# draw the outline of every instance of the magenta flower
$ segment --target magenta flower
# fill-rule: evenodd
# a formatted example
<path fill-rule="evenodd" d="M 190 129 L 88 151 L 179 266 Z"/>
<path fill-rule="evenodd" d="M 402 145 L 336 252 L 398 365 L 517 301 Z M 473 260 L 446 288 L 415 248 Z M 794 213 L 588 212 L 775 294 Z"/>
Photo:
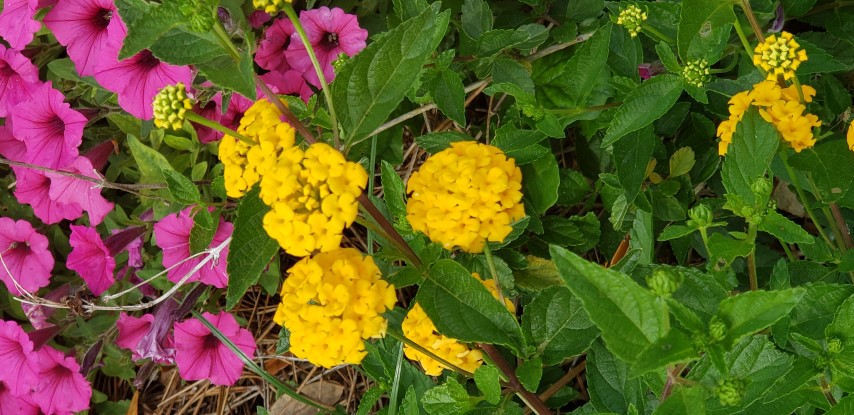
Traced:
<path fill-rule="evenodd" d="M 27 57 L 23 56 L 19 51 L 7 48 L 0 43 L 0 117 L 6 117 L 8 114 L 8 109 L 18 103 L 30 99 L 34 91 L 41 83 L 38 77 L 38 70 L 30 61 Z"/>
<path fill-rule="evenodd" d="M 41 24 L 34 19 L 38 2 L 37 0 L 4 0 L 4 7 L 0 16 L 0 37 L 7 41 L 13 49 L 20 50 L 32 41 L 34 34 L 41 28 Z"/>
<path fill-rule="evenodd" d="M 108 39 L 115 38 L 123 38 L 126 34 L 126 27 L 116 12 L 116 8 L 112 0 L 61 0 L 43 19 L 46 26 L 53 32 L 60 44 L 65 45 L 69 56 L 74 63 L 78 73 L 83 76 L 90 76 L 94 74 L 96 63 L 107 48 Z"/>
<path fill-rule="evenodd" d="M 268 13 L 261 10 L 256 10 L 248 16 L 248 20 L 250 25 L 253 29 L 257 29 L 270 20 L 271 20 L 272 16 Z"/>
<path fill-rule="evenodd" d="M 11 389 L 1 382 L 0 383 L 0 414 L 19 415 L 40 415 L 40 408 L 30 400 L 30 396 L 26 395 L 18 397 L 11 393 Z"/>
<path fill-rule="evenodd" d="M 128 259 L 127 264 L 129 267 L 140 268 L 142 264 L 141 252 L 143 240 L 143 236 L 146 230 L 145 226 L 139 226 L 123 229 L 114 229 L 111 236 L 103 242 L 110 255 L 114 257 L 125 250 L 128 252 Z"/>
<path fill-rule="evenodd" d="M 51 199 L 49 195 L 51 180 L 40 171 L 24 168 L 12 167 L 16 177 L 16 186 L 14 194 L 20 204 L 29 204 L 33 209 L 34 215 L 47 224 L 52 224 L 60 222 L 64 219 L 73 220 L 82 216 L 82 209 L 77 205 Z"/>
<path fill-rule="evenodd" d="M 368 32 L 360 27 L 355 15 L 347 14 L 340 8 L 333 8 L 322 7 L 300 12 L 300 21 L 303 25 L 307 36 L 317 56 L 325 77 L 328 82 L 332 81 L 334 77 L 332 62 L 336 60 L 339 54 L 344 53 L 351 57 L 366 47 Z M 308 82 L 315 86 L 320 87 L 319 80 L 312 65 L 304 46 L 296 33 L 292 37 L 288 53 L 288 60 L 291 67 L 301 72 Z"/>
<path fill-rule="evenodd" d="M 90 227 L 71 225 L 70 244 L 73 250 L 68 255 L 66 264 L 67 268 L 75 271 L 81 276 L 92 293 L 96 296 L 100 295 L 115 283 L 114 273 L 116 265 L 115 260 L 101 238 L 96 229 Z"/>
<path fill-rule="evenodd" d="M 23 220 L 15 221 L 9 218 L 0 218 L 0 270 L 0 278 L 5 283 L 8 290 L 14 295 L 22 295 L 14 281 L 25 290 L 32 293 L 43 287 L 48 285 L 54 262 L 53 256 L 49 250 L 48 241 L 46 237 L 36 232 L 30 223 Z"/>
<path fill-rule="evenodd" d="M 149 332 L 154 318 L 154 314 L 145 314 L 140 317 L 134 317 L 122 311 L 116 323 L 118 331 L 118 336 L 115 342 L 119 347 L 130 350 L 134 349 L 145 334 Z M 142 359 L 134 355 L 134 360 Z"/>
<path fill-rule="evenodd" d="M 276 20 L 265 31 L 263 40 L 259 44 L 254 58 L 256 63 L 261 67 L 268 70 L 284 72 L 290 69 L 286 56 L 286 51 L 291 41 L 291 36 L 295 34 L 295 29 L 289 18 L 281 18 Z M 295 42 L 300 42 L 298 37 Z"/>
<path fill-rule="evenodd" d="M 168 215 L 154 225 L 154 232 L 156 239 L 156 243 L 163 251 L 163 266 L 169 268 L 183 261 L 181 264 L 169 270 L 168 279 L 173 282 L 178 282 L 203 260 L 204 255 L 187 260 L 191 256 L 190 247 L 190 235 L 193 225 L 193 220 L 190 214 L 192 208 L 188 207 L 178 214 Z M 221 253 L 219 258 L 210 261 L 187 281 L 197 281 L 220 288 L 227 287 L 228 277 L 226 270 L 227 266 L 228 246 Z M 220 218 L 219 224 L 209 248 L 217 247 L 225 241 L 232 233 L 233 225 Z"/>
<path fill-rule="evenodd" d="M 0 372 L 0 380 L 8 386 L 12 395 L 19 397 L 29 393 L 33 384 L 36 380 L 34 371 L 36 362 L 32 359 L 33 345 L 25 331 L 15 321 L 0 321 L 0 367 L 4 368 Z"/>
<path fill-rule="evenodd" d="M 272 71 L 265 74 L 261 75 L 262 80 L 277 94 L 288 95 L 292 95 L 296 94 L 300 96 L 303 101 L 308 102 L 314 92 L 306 81 L 302 74 L 296 70 L 289 70 L 286 72 Z"/>
<path fill-rule="evenodd" d="M 117 325 L 119 333 L 116 343 L 121 347 L 130 350 L 135 361 L 148 358 L 157 363 L 164 364 L 175 364 L 175 343 L 171 332 L 175 317 L 174 312 L 178 306 L 177 301 L 169 300 L 157 306 L 153 314 L 146 314 L 139 318 L 121 312 Z"/>
<path fill-rule="evenodd" d="M 229 348 L 215 337 L 209 329 L 198 320 L 194 318 L 175 324 L 175 340 L 177 349 L 176 360 L 180 376 L 186 380 L 194 380 L 209 379 L 212 384 L 224 386 L 234 385 L 241 375 L 244 364 Z M 203 316 L 226 337 L 248 356 L 252 356 L 256 349 L 256 344 L 252 335 L 248 330 L 240 328 L 233 315 L 225 312 L 221 312 L 216 315 L 204 312 Z"/>
<path fill-rule="evenodd" d="M 14 137 L 24 142 L 27 149 L 26 156 L 26 162 L 52 168 L 58 168 L 73 162 L 78 155 L 78 148 L 82 141 L 82 136 L 87 120 L 83 115 L 71 109 L 69 104 L 65 103 L 62 93 L 52 88 L 51 83 L 45 83 L 35 90 L 31 100 L 25 101 L 9 108 L 10 118 L 12 122 L 12 133 Z"/>
<path fill-rule="evenodd" d="M 0 126 L 0 155 L 8 159 L 15 161 L 23 161 L 26 153 L 26 148 L 23 142 L 13 137 L 8 126 Z"/>
<path fill-rule="evenodd" d="M 90 224 L 95 225 L 100 224 L 104 217 L 113 210 L 113 204 L 101 196 L 100 189 L 95 183 L 56 173 L 45 173 L 50 180 L 49 196 L 52 200 L 74 205 L 88 213 Z M 62 170 L 94 178 L 101 179 L 88 158 L 80 156 Z"/>
<path fill-rule="evenodd" d="M 38 381 L 35 386 L 32 399 L 46 414 L 70 414 L 89 409 L 92 392 L 91 385 L 80 372 L 80 367 L 76 360 L 49 346 L 44 346 L 39 350 L 37 359 L 38 375 Z"/>

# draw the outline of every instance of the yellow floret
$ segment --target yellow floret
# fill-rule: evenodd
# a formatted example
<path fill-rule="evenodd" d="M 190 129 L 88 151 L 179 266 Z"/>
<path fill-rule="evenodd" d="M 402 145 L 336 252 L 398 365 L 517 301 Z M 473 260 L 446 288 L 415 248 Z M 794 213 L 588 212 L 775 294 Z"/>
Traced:
<path fill-rule="evenodd" d="M 631 37 L 636 37 L 639 32 L 641 31 L 643 22 L 647 19 L 647 13 L 643 11 L 637 6 L 632 4 L 621 10 L 617 19 L 616 23 L 626 28 Z"/>
<path fill-rule="evenodd" d="M 180 130 L 183 126 L 186 112 L 192 109 L 193 102 L 187 93 L 185 84 L 180 82 L 175 85 L 168 85 L 162 88 L 154 98 L 153 107 L 153 117 L 155 126 L 159 128 L 166 129 Z"/>
<path fill-rule="evenodd" d="M 783 75 L 784 79 L 791 79 L 802 62 L 807 61 L 807 54 L 794 39 L 791 33 L 783 31 L 779 36 L 772 35 L 766 38 L 764 43 L 757 45 L 754 52 L 753 63 L 767 72 L 767 79 L 773 81 L 777 80 L 778 75 Z"/>
<path fill-rule="evenodd" d="M 285 5 L 292 3 L 292 0 L 253 0 L 253 5 L 255 9 L 262 10 L 268 13 L 272 14 L 276 14 L 284 10 Z"/>
<path fill-rule="evenodd" d="M 849 147 L 853 152 L 854 150 L 854 122 L 852 122 L 849 126 L 846 136 L 847 143 Z"/>

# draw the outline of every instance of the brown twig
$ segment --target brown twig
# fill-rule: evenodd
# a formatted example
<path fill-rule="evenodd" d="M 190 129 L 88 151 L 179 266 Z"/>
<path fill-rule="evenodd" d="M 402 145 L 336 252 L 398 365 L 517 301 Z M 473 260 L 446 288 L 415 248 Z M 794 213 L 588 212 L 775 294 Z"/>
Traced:
<path fill-rule="evenodd" d="M 833 217 L 837 224 L 842 235 L 843 240 L 847 249 L 851 249 L 854 248 L 854 241 L 852 238 L 850 230 L 846 223 L 841 210 L 839 206 L 835 203 L 831 203 L 830 207 Z"/>
<path fill-rule="evenodd" d="M 513 392 L 517 394 L 526 404 L 529 408 L 539 415 L 552 415 L 551 411 L 540 398 L 540 397 L 533 393 L 528 391 L 524 388 L 516 375 L 514 370 L 493 345 L 482 343 L 479 345 L 485 353 L 490 357 L 500 371 L 506 376 L 509 381 L 509 386 Z"/>

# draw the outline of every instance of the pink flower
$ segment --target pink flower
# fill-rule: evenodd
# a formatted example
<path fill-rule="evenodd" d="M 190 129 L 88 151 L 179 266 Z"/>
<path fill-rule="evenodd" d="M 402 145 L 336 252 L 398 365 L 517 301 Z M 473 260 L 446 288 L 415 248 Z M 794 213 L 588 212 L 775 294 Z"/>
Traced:
<path fill-rule="evenodd" d="M 8 49 L 0 43 L 0 117 L 6 117 L 8 114 L 8 109 L 18 103 L 30 99 L 33 92 L 41 83 L 38 77 L 38 69 L 31 63 L 29 59 L 16 50 Z"/>
<path fill-rule="evenodd" d="M 286 56 L 286 51 L 291 41 L 291 36 L 295 34 L 295 29 L 289 18 L 279 18 L 274 21 L 272 25 L 267 28 L 264 34 L 264 39 L 260 42 L 254 58 L 256 63 L 261 67 L 268 70 L 284 72 L 290 69 Z M 300 42 L 297 37 L 296 42 Z"/>
<path fill-rule="evenodd" d="M 183 261 L 181 265 L 176 266 L 168 272 L 168 279 L 173 282 L 178 282 L 203 260 L 204 255 L 187 260 L 191 256 L 190 247 L 190 235 L 193 225 L 193 220 L 190 216 L 191 208 L 188 207 L 178 214 L 166 216 L 153 226 L 157 244 L 163 251 L 163 266 L 169 268 Z M 227 287 L 228 277 L 226 270 L 227 266 L 228 246 L 221 253 L 219 258 L 210 261 L 187 281 L 197 281 L 220 288 Z M 219 224 L 209 248 L 217 247 L 225 241 L 232 233 L 233 225 L 220 218 Z"/>
<path fill-rule="evenodd" d="M 260 10 L 256 10 L 248 16 L 248 20 L 252 28 L 256 29 L 261 27 L 264 24 L 269 21 L 272 17 L 270 14 Z"/>
<path fill-rule="evenodd" d="M 90 227 L 71 225 L 70 244 L 73 250 L 68 255 L 66 264 L 67 268 L 75 271 L 81 276 L 92 293 L 96 296 L 100 295 L 115 283 L 114 273 L 116 265 L 115 260 L 101 238 L 96 229 Z"/>
<path fill-rule="evenodd" d="M 296 70 L 289 70 L 286 72 L 272 71 L 265 74 L 261 75 L 262 80 L 277 94 L 288 95 L 298 94 L 304 102 L 308 102 L 314 92 L 306 81 L 302 74 Z"/>
<path fill-rule="evenodd" d="M 117 325 L 119 334 L 116 342 L 118 346 L 132 351 L 132 356 L 135 361 L 148 358 L 157 363 L 164 364 L 173 364 L 175 360 L 175 345 L 171 332 L 175 317 L 174 312 L 178 306 L 177 301 L 169 300 L 157 306 L 153 314 L 146 314 L 139 318 L 121 312 Z"/>
<path fill-rule="evenodd" d="M 56 173 L 45 173 L 50 180 L 50 187 L 49 194 L 50 199 L 77 206 L 88 213 L 90 224 L 95 225 L 100 224 L 104 217 L 113 210 L 113 204 L 102 197 L 100 193 L 100 189 L 95 183 Z M 100 179 L 99 175 L 93 168 L 90 159 L 80 156 L 71 164 L 61 170 L 74 173 L 89 177 Z"/>
<path fill-rule="evenodd" d="M 33 400 L 46 414 L 70 414 L 89 409 L 92 392 L 91 385 L 80 372 L 80 366 L 73 357 L 68 357 L 63 353 L 49 346 L 44 346 L 39 352 L 37 357 L 38 381 L 34 389 Z"/>
<path fill-rule="evenodd" d="M 29 204 L 33 209 L 34 215 L 47 224 L 52 224 L 60 222 L 64 219 L 73 220 L 82 216 L 82 209 L 77 205 L 51 199 L 49 195 L 51 180 L 41 172 L 26 168 L 12 167 L 16 177 L 16 186 L 14 194 L 20 204 Z"/>
<path fill-rule="evenodd" d="M 322 7 L 300 12 L 300 21 L 303 25 L 307 36 L 315 52 L 327 82 L 331 82 L 335 76 L 332 64 L 342 52 L 351 57 L 365 48 L 368 32 L 360 27 L 355 15 L 347 14 L 340 8 L 333 8 Z M 291 67 L 301 72 L 308 82 L 315 86 L 320 87 L 319 80 L 304 47 L 297 34 L 293 34 L 288 54 L 288 59 Z"/>
<path fill-rule="evenodd" d="M 52 168 L 59 168 L 72 162 L 78 155 L 78 148 L 82 141 L 82 136 L 87 120 L 83 115 L 71 109 L 69 104 L 65 103 L 62 93 L 52 88 L 51 83 L 45 83 L 36 89 L 31 100 L 25 101 L 9 108 L 10 118 L 12 122 L 12 133 L 14 137 L 24 142 L 27 149 L 25 160 L 30 163 Z"/>
<path fill-rule="evenodd" d="M 34 347 L 26 332 L 14 321 L 0 321 L 0 367 L 4 368 L 0 372 L 0 380 L 8 386 L 12 395 L 19 397 L 29 393 L 36 379 L 35 360 L 31 358 Z"/>
<path fill-rule="evenodd" d="M 107 43 L 110 38 L 120 38 L 126 35 L 126 27 L 116 12 L 116 8 L 112 0 L 59 0 L 57 4 L 43 19 L 44 23 L 54 34 L 59 42 L 66 47 L 70 59 L 74 62 L 78 73 L 83 76 L 90 76 L 94 74 L 96 63 L 101 57 L 102 53 L 107 50 Z"/>
<path fill-rule="evenodd" d="M 177 348 L 176 361 L 180 376 L 186 380 L 209 379 L 212 384 L 224 386 L 234 385 L 241 375 L 244 364 L 229 348 L 215 337 L 209 329 L 198 320 L 194 318 L 175 324 L 175 339 Z M 248 356 L 252 356 L 257 348 L 251 333 L 247 330 L 240 328 L 233 315 L 224 312 L 218 314 L 204 313 L 203 317 L 207 320 Z"/>
<path fill-rule="evenodd" d="M 22 295 L 14 281 L 25 290 L 32 293 L 43 287 L 48 285 L 54 262 L 46 237 L 36 232 L 30 223 L 23 220 L 15 221 L 9 218 L 0 218 L 0 260 L 0 278 L 5 283 L 8 290 L 14 295 Z"/>
<path fill-rule="evenodd" d="M 41 27 L 40 23 L 34 19 L 35 14 L 38 2 L 37 0 L 5 0 L 3 10 L 0 14 L 0 36 L 10 44 L 13 49 L 20 50 L 32 41 L 34 33 L 38 31 Z"/>
<path fill-rule="evenodd" d="M 15 161 L 23 161 L 26 152 L 26 148 L 23 142 L 14 138 L 9 130 L 8 126 L 0 126 L 0 155 L 8 159 Z"/>
<path fill-rule="evenodd" d="M 1 382 L 0 383 L 0 415 L 40 415 L 40 408 L 30 400 L 30 396 L 26 395 L 19 397 L 12 394 L 11 389 Z"/>

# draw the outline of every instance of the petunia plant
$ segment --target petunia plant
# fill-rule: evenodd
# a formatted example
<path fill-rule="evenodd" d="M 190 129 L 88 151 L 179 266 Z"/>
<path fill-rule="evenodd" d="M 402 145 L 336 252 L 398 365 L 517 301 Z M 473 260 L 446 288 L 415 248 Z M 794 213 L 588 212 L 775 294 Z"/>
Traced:
<path fill-rule="evenodd" d="M 285 0 L 5 0 L 0 15 L 0 391 L 0 414 L 153 413 L 560 414 L 849 414 L 854 406 L 854 208 L 853 25 L 852 2 L 803 0 L 726 0 L 617 1 L 583 0 L 296 2 Z"/>

